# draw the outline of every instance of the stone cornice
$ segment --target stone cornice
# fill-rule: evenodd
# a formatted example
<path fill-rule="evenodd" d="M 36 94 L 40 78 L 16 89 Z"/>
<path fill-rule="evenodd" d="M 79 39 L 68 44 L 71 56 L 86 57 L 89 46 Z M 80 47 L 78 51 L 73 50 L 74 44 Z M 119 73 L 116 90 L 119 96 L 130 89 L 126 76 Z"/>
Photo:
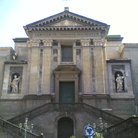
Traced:
<path fill-rule="evenodd" d="M 56 22 L 57 21 L 65 19 L 69 19 L 74 21 L 87 25 L 85 24 L 89 25 L 88 24 L 91 26 L 107 26 L 107 24 L 101 22 L 85 17 L 81 15 L 76 14 L 68 11 L 63 11 L 65 12 L 62 12 L 58 14 L 51 16 L 47 18 L 45 18 L 41 20 L 35 22 L 27 25 L 25 26 L 39 26 L 39 27 L 41 26 L 50 25 Z"/>
<path fill-rule="evenodd" d="M 29 39 L 30 38 L 14 38 L 13 40 L 16 44 L 16 42 L 21 43 L 27 42 Z"/>
<path fill-rule="evenodd" d="M 124 48 L 138 48 L 138 43 L 123 43 Z"/>
<path fill-rule="evenodd" d="M 122 41 L 123 39 L 124 38 L 119 35 L 108 35 L 107 37 L 106 35 L 106 40 L 109 41 Z"/>
<path fill-rule="evenodd" d="M 33 23 L 29 24 L 23 27 L 28 35 L 29 32 L 36 31 L 62 31 L 79 30 L 101 30 L 106 31 L 106 35 L 107 34 L 110 26 L 106 24 L 89 18 L 67 11 L 63 11 L 65 12 L 62 12 L 53 16 L 43 19 Z M 71 23 L 73 24 L 66 25 L 63 22 L 63 21 L 67 21 Z M 63 24 L 60 25 L 60 22 L 62 22 Z"/>
<path fill-rule="evenodd" d="M 131 60 L 120 59 L 116 60 L 118 59 L 112 59 L 105 61 L 108 63 L 120 63 L 124 62 L 131 63 Z"/>
<path fill-rule="evenodd" d="M 53 26 L 45 27 L 47 26 L 43 27 L 25 27 L 23 28 L 27 31 L 25 32 L 38 31 L 63 31 L 78 30 L 103 30 L 108 31 L 109 28 L 104 26 L 65 26 L 67 27 L 61 26 Z"/>
<path fill-rule="evenodd" d="M 27 61 L 21 60 L 13 60 L 11 61 L 6 61 L 3 63 L 8 64 L 27 64 Z"/>

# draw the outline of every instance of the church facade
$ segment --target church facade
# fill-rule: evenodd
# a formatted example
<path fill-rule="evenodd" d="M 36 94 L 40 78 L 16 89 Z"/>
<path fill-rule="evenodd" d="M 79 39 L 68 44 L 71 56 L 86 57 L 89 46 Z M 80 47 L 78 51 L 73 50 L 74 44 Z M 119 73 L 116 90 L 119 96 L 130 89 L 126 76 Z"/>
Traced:
<path fill-rule="evenodd" d="M 17 38 L 13 39 L 15 43 L 15 49 L 0 47 L 0 54 L 0 117 L 9 120 L 27 112 L 32 112 L 34 116 L 28 116 L 31 123 L 34 123 L 34 132 L 38 134 L 42 132 L 49 138 L 68 138 L 73 135 L 79 138 L 84 138 L 83 129 L 85 125 L 97 122 L 99 117 L 101 117 L 110 125 L 115 124 L 116 120 L 124 119 L 137 114 L 138 100 L 138 53 L 138 44 L 122 43 L 123 38 L 119 35 L 108 35 L 108 33 L 110 26 L 106 24 L 80 15 L 70 12 L 67 7 L 63 12 L 24 26 L 24 30 L 29 38 Z"/>

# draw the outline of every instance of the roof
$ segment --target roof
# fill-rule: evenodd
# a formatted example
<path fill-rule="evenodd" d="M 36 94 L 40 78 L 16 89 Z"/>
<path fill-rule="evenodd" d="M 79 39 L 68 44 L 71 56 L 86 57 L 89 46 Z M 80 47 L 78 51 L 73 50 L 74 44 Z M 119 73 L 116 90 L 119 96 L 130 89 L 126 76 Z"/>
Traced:
<path fill-rule="evenodd" d="M 57 30 L 88 30 L 95 30 L 99 29 L 108 31 L 109 29 L 109 25 L 106 24 L 89 18 L 81 15 L 79 15 L 75 13 L 71 12 L 66 8 L 63 12 L 59 13 L 54 15 L 37 21 L 26 25 L 24 28 L 26 32 L 29 31 L 41 31 L 52 30 L 50 31 Z"/>
<path fill-rule="evenodd" d="M 107 41 L 122 41 L 123 39 L 124 38 L 120 36 L 122 35 L 110 35 L 106 36 Z"/>

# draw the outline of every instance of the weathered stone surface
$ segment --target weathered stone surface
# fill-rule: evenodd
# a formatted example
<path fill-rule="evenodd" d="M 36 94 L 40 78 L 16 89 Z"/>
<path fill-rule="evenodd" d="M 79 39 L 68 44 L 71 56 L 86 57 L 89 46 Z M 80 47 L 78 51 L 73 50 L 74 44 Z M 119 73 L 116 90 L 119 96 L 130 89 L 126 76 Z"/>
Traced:
<path fill-rule="evenodd" d="M 91 106 L 97 107 L 101 110 L 108 110 L 108 112 L 120 117 L 125 118 L 138 113 L 138 61 L 137 63 L 138 55 L 138 44 L 122 44 L 122 36 L 107 36 L 109 28 L 109 25 L 72 13 L 68 11 L 64 11 L 64 12 L 25 26 L 24 28 L 29 38 L 14 38 L 15 46 L 15 51 L 11 48 L 0 48 L 0 114 L 3 118 L 8 119 L 40 106 L 46 103 L 53 102 L 61 102 L 60 99 L 63 95 L 69 100 L 69 89 L 60 96 L 60 82 L 74 82 L 74 96 L 74 102 L 78 103 L 81 102 L 86 103 Z M 58 128 L 58 120 L 63 117 L 67 116 L 65 112 L 55 111 L 50 111 L 31 120 L 36 126 L 34 131 L 41 134 L 42 130 L 48 138 L 57 138 Z M 85 137 L 82 132 L 85 125 L 99 119 L 94 115 L 90 115 L 89 113 L 81 112 L 79 109 L 69 113 L 68 117 L 72 119 L 74 124 L 74 134 L 79 138 Z M 21 78 L 20 87 L 20 93 L 11 93 L 11 87 L 12 75 L 19 74 Z M 123 81 L 122 85 L 123 89 L 121 91 L 117 91 L 116 77 L 118 73 L 122 74 Z M 64 46 L 71 47 L 69 51 L 62 51 Z M 62 57 L 67 58 L 63 63 Z M 52 133 L 54 129 L 55 133 Z"/>

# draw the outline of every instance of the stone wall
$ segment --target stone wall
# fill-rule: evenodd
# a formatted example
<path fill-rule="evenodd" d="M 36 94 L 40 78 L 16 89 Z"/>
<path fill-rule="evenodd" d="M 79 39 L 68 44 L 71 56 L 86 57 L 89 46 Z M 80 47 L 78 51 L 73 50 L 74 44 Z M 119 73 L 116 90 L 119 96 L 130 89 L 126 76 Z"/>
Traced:
<path fill-rule="evenodd" d="M 133 44 L 129 43 L 131 44 L 127 43 L 129 44 L 124 44 L 124 54 L 125 58 L 130 59 L 131 61 L 132 78 L 133 85 L 133 89 L 135 97 L 135 101 L 137 113 L 138 116 L 138 44 Z"/>
<path fill-rule="evenodd" d="M 47 96 L 44 96 L 40 98 L 41 97 L 33 96 L 33 98 L 30 98 L 29 96 L 29 100 L 27 96 L 27 99 L 25 99 L 26 97 L 24 99 L 20 100 L 9 100 L 11 99 L 7 100 L 0 100 L 0 116 L 5 119 L 8 120 L 6 119 L 10 119 L 18 115 L 31 110 L 42 105 L 50 102 L 51 100 L 51 98 Z"/>

